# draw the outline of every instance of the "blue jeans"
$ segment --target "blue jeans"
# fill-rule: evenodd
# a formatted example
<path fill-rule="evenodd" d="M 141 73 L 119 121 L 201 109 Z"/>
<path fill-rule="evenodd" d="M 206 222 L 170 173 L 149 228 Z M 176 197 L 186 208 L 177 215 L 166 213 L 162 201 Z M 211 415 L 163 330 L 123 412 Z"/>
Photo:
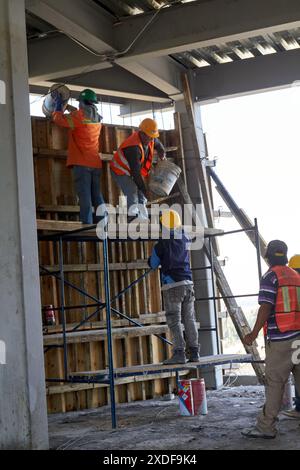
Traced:
<path fill-rule="evenodd" d="M 80 221 L 85 224 L 97 223 L 98 219 L 96 216 L 96 210 L 99 205 L 104 204 L 104 200 L 101 192 L 100 185 L 101 169 L 82 166 L 76 166 L 73 167 L 73 172 L 76 192 L 79 198 L 80 212 Z M 92 209 L 94 206 L 94 219 Z"/>
<path fill-rule="evenodd" d="M 127 199 L 128 215 L 137 215 L 138 213 L 137 204 L 142 204 L 140 205 L 146 206 L 147 200 L 142 191 L 138 189 L 138 188 L 133 179 L 133 178 L 127 175 L 118 175 L 111 171 L 112 176 L 115 181 L 118 185 Z"/>
<path fill-rule="evenodd" d="M 296 410 L 300 412 L 300 395 L 298 390 L 296 388 L 295 393 L 296 391 L 295 396 L 296 394 L 295 400 L 295 404 Z"/>

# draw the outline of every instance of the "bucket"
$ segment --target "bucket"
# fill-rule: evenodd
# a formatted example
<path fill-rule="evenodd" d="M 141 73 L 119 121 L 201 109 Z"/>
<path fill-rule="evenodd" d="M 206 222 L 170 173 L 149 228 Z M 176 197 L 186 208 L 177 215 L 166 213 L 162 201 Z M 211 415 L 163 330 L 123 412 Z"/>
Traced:
<path fill-rule="evenodd" d="M 55 84 L 53 85 L 52 85 L 48 92 L 48 93 L 43 102 L 42 109 L 43 112 L 46 117 L 51 117 L 52 113 L 54 112 L 55 106 L 55 101 L 53 97 L 51 92 L 56 91 L 56 90 L 61 94 L 63 102 L 63 110 L 65 110 L 67 106 L 68 102 L 70 98 L 70 91 L 65 85 L 61 84 Z"/>
<path fill-rule="evenodd" d="M 291 374 L 286 384 L 285 385 L 284 393 L 282 402 L 281 411 L 285 411 L 290 410 L 293 408 L 293 398 L 292 381 Z"/>
<path fill-rule="evenodd" d="M 207 403 L 205 386 L 205 382 L 203 378 L 201 379 L 179 380 L 178 390 L 180 413 L 183 416 L 187 416 L 206 415 L 208 411 L 207 408 Z"/>
<path fill-rule="evenodd" d="M 180 175 L 181 170 L 178 166 L 171 162 L 167 160 L 160 160 L 157 164 L 153 170 L 150 175 L 149 184 L 149 189 L 155 194 L 159 196 L 168 196 Z"/>

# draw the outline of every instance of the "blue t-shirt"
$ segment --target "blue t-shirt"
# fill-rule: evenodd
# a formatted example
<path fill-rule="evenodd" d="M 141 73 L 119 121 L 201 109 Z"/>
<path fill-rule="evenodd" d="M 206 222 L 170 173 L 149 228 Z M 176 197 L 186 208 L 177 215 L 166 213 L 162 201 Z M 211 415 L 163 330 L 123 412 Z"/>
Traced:
<path fill-rule="evenodd" d="M 268 324 L 267 331 L 267 339 L 271 341 L 280 341 L 292 339 L 300 335 L 300 331 L 291 331 L 283 333 L 279 331 L 277 324 L 275 314 L 275 307 L 278 288 L 278 279 L 276 273 L 270 270 L 262 277 L 260 285 L 260 290 L 258 300 L 259 305 L 266 303 L 271 304 L 273 308 L 267 323 Z"/>
<path fill-rule="evenodd" d="M 154 247 L 150 258 L 149 263 L 152 268 L 156 268 L 161 264 L 162 278 L 163 284 L 170 284 L 176 282 L 187 281 L 192 281 L 192 274 L 190 266 L 189 248 L 190 244 L 190 239 L 181 231 L 181 238 L 175 238 L 174 233 L 171 232 L 170 239 L 161 239 Z"/>

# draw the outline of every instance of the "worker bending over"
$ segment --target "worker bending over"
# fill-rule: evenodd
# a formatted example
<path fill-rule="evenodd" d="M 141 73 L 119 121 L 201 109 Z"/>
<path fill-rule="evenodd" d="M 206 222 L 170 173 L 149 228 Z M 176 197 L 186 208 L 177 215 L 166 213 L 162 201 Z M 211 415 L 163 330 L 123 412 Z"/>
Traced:
<path fill-rule="evenodd" d="M 190 265 L 189 252 L 190 241 L 184 233 L 182 228 L 179 214 L 176 211 L 168 210 L 162 213 L 160 220 L 163 229 L 168 231 L 169 239 L 161 239 L 154 247 L 149 262 L 150 267 L 154 269 L 161 265 L 162 279 L 162 288 L 166 320 L 171 332 L 173 344 L 173 354 L 171 358 L 164 361 L 164 364 L 183 364 L 187 362 L 187 357 L 192 362 L 196 362 L 200 360 L 199 351 L 198 334 L 195 317 L 194 300 L 195 302 L 194 289 Z M 185 329 L 186 344 L 184 338 L 182 327 L 183 322 Z M 186 346 L 187 344 L 187 356 L 186 353 Z"/>
<path fill-rule="evenodd" d="M 290 410 L 284 411 L 281 413 L 289 417 L 293 418 L 300 419 L 300 390 L 295 387 L 295 396 L 296 394 L 295 401 L 295 408 Z M 289 261 L 289 267 L 295 270 L 300 276 L 300 255 L 298 254 L 293 256 L 292 256 L 290 260 Z"/>
<path fill-rule="evenodd" d="M 260 306 L 256 323 L 251 333 L 245 336 L 244 343 L 249 346 L 255 341 L 260 331 L 264 327 L 266 342 L 265 376 L 266 382 L 265 390 L 266 398 L 265 405 L 257 420 L 256 426 L 252 429 L 244 431 L 241 433 L 248 437 L 269 439 L 276 437 L 276 421 L 281 408 L 285 386 L 292 371 L 294 375 L 296 389 L 300 391 L 300 365 L 293 360 L 294 348 L 294 342 L 300 338 L 300 306 L 299 302 L 300 286 L 300 275 L 287 266 L 288 259 L 287 254 L 288 249 L 286 244 L 279 240 L 274 240 L 268 244 L 265 257 L 271 267 L 261 279 L 260 290 L 258 299 Z"/>
<path fill-rule="evenodd" d="M 143 220 L 148 220 L 148 212 L 146 206 L 147 200 L 152 198 L 147 188 L 144 180 L 148 178 L 153 163 L 154 149 L 161 160 L 165 158 L 165 150 L 163 144 L 158 140 L 159 134 L 157 124 L 153 119 L 147 118 L 142 121 L 138 131 L 133 132 L 120 146 L 113 156 L 110 167 L 114 179 L 121 189 L 124 194 L 127 198 L 128 215 L 129 219 L 136 218 Z"/>
<path fill-rule="evenodd" d="M 98 100 L 95 92 L 89 89 L 84 89 L 79 96 L 79 111 L 75 107 L 70 114 L 63 114 L 63 103 L 61 95 L 57 91 L 55 102 L 56 106 L 53 115 L 53 120 L 56 125 L 70 129 L 68 148 L 67 167 L 73 168 L 73 172 L 76 192 L 79 198 L 80 212 L 80 221 L 85 224 L 90 224 L 97 222 L 96 212 L 98 207 L 104 203 L 100 186 L 100 182 L 102 163 L 99 153 L 99 138 L 102 126 L 101 122 L 102 118 L 97 111 L 96 104 Z M 94 220 L 93 215 L 92 207 L 94 207 Z"/>

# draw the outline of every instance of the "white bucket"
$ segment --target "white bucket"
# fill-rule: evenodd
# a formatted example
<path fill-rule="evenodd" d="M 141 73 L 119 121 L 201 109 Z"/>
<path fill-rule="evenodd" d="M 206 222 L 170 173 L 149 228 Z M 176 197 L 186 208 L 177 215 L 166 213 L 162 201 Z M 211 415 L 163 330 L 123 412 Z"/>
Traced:
<path fill-rule="evenodd" d="M 64 111 L 66 107 L 70 98 L 70 91 L 65 85 L 61 84 L 56 84 L 52 85 L 48 92 L 47 96 L 45 98 L 42 106 L 42 110 L 46 117 L 51 117 L 52 113 L 54 112 L 55 106 L 55 101 L 53 97 L 51 92 L 56 91 L 56 90 L 61 94 L 63 103 L 63 109 Z"/>
<path fill-rule="evenodd" d="M 149 182 L 149 189 L 155 194 L 159 196 L 168 196 L 180 175 L 181 170 L 178 166 L 171 162 L 165 159 L 158 162 L 156 166 L 153 170 L 150 175 Z"/>

